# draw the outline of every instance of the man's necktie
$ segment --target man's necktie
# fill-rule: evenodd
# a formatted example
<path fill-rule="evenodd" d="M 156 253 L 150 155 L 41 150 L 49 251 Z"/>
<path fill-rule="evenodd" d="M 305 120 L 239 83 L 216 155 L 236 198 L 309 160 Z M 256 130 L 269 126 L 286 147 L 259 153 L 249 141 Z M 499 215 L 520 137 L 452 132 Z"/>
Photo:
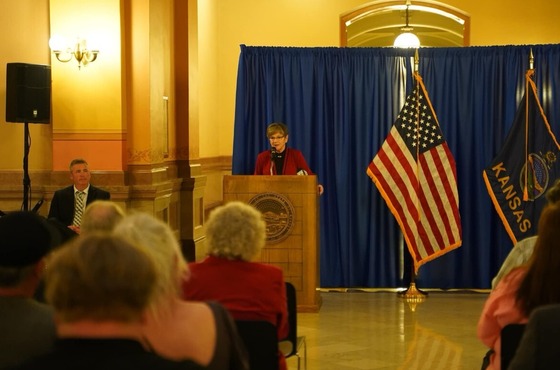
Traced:
<path fill-rule="evenodd" d="M 76 194 L 76 200 L 74 217 L 73 221 L 73 225 L 75 226 L 79 226 L 81 225 L 81 221 L 84 210 L 85 201 L 84 200 L 85 193 L 81 191 L 77 191 Z"/>

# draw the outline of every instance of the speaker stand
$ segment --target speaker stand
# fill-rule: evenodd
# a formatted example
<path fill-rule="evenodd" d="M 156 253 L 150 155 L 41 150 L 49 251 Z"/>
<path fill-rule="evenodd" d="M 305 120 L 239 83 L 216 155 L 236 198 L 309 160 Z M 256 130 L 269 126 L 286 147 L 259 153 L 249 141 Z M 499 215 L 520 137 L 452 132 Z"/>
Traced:
<path fill-rule="evenodd" d="M 29 195 L 30 187 L 31 183 L 28 171 L 28 159 L 30 148 L 30 136 L 28 122 L 24 122 L 24 145 L 23 168 L 23 196 L 22 211 L 28 211 L 30 206 L 29 201 Z"/>
<path fill-rule="evenodd" d="M 23 211 L 30 211 L 30 201 L 29 196 L 31 184 L 28 168 L 28 159 L 30 150 L 31 142 L 31 138 L 30 136 L 28 122 L 24 122 L 24 146 L 23 169 L 23 199 L 21 209 Z M 37 213 L 44 201 L 44 197 L 43 196 L 31 210 L 32 212 Z M 7 214 L 0 209 L 0 217 L 1 217 Z"/>

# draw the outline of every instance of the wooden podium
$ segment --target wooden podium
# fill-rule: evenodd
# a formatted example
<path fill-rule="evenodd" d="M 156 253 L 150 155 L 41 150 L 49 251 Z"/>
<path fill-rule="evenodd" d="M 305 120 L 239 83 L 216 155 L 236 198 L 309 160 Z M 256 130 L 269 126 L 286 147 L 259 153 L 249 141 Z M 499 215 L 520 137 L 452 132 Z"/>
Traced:
<path fill-rule="evenodd" d="M 318 312 L 321 305 L 321 298 L 318 291 L 319 271 L 319 207 L 317 183 L 317 176 L 241 176 L 225 175 L 223 182 L 223 196 L 224 202 L 237 200 L 253 205 L 263 213 L 267 223 L 267 241 L 257 261 L 277 266 L 283 270 L 284 279 L 292 283 L 296 288 L 298 312 Z"/>

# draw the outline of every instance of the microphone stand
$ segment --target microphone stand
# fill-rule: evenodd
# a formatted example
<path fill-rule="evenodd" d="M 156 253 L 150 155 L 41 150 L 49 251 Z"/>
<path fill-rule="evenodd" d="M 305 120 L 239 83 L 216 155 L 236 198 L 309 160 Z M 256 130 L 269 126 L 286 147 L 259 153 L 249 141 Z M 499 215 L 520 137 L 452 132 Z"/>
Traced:
<path fill-rule="evenodd" d="M 270 175 L 274 175 L 274 170 L 277 153 L 275 148 L 273 146 L 271 149 L 271 160 Z"/>

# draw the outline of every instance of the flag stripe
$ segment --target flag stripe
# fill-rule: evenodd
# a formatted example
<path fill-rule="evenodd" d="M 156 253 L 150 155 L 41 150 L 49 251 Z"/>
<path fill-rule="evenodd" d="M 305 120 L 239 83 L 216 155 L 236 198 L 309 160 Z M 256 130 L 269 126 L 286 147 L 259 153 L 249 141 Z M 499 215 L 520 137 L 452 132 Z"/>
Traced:
<path fill-rule="evenodd" d="M 443 189 L 444 193 L 432 192 L 431 197 L 435 202 L 432 206 L 432 213 L 437 219 L 439 228 L 444 228 L 446 235 L 446 239 L 444 243 L 452 244 L 461 238 L 458 234 L 458 223 L 459 217 L 458 210 L 457 193 L 452 190 L 457 187 L 455 181 L 450 181 L 449 170 L 450 166 L 445 149 L 446 145 L 444 144 L 427 152 L 423 159 L 427 160 L 420 163 L 426 164 L 424 171 L 429 181 L 427 186 L 423 188 L 427 191 L 432 191 L 432 189 Z M 453 180 L 455 176 L 450 176 Z M 433 207 L 438 207 L 434 210 Z"/>
<path fill-rule="evenodd" d="M 408 162 L 399 160 L 411 154 L 407 152 L 403 153 L 392 135 L 389 136 L 378 154 L 371 164 L 371 173 L 385 174 L 391 174 L 388 176 L 376 176 L 376 184 L 380 189 L 393 214 L 401 227 L 408 246 L 417 251 L 416 239 L 409 236 L 413 234 L 411 228 L 417 215 L 415 204 L 410 197 L 415 196 L 415 192 L 410 192 L 405 189 L 413 189 L 409 176 L 401 177 L 400 174 L 405 174 L 410 166 Z M 403 191 L 410 196 L 408 197 L 403 196 Z"/>

